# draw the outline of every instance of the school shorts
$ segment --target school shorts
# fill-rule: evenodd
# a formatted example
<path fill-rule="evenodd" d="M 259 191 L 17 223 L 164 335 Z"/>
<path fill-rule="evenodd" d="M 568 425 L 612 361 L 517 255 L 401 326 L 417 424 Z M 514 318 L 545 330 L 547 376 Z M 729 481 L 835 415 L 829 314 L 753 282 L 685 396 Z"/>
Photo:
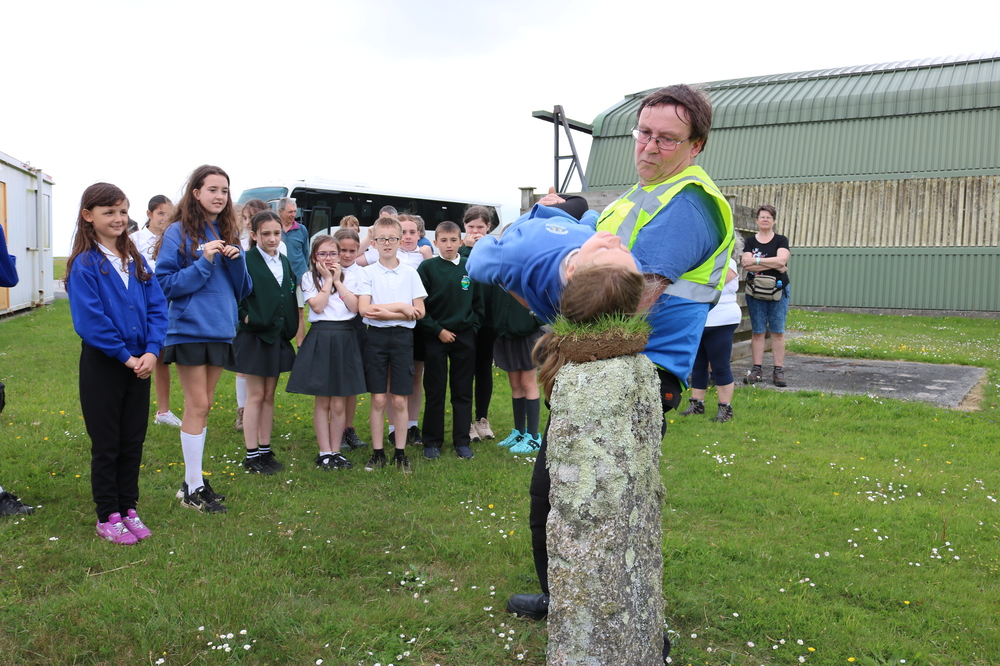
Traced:
<path fill-rule="evenodd" d="M 366 387 L 368 392 L 374 394 L 390 393 L 394 395 L 409 396 L 413 389 L 414 368 L 413 357 L 413 334 L 410 328 L 397 326 L 387 327 L 369 326 L 366 333 L 364 360 Z"/>

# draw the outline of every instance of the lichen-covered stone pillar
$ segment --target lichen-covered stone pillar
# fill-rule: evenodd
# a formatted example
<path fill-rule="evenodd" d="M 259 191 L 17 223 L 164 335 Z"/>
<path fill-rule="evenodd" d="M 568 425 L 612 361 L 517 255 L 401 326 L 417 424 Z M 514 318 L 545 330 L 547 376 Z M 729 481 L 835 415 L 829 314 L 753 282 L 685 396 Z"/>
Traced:
<path fill-rule="evenodd" d="M 663 664 L 662 539 L 661 503 L 664 491 L 659 471 L 662 412 L 658 391 L 659 383 L 653 365 L 645 356 L 632 355 L 585 363 L 567 363 L 558 373 L 552 394 L 547 456 L 551 485 L 547 536 L 550 601 L 548 620 L 547 665 L 648 666 Z"/>

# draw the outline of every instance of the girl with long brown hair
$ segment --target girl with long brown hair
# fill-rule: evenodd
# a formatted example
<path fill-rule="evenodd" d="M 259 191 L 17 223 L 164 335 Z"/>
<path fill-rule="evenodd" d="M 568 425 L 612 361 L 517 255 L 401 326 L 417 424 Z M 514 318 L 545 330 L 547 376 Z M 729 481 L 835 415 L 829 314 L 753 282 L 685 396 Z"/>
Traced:
<path fill-rule="evenodd" d="M 236 334 L 239 301 L 248 296 L 252 288 L 239 238 L 239 231 L 229 190 L 230 182 L 227 173 L 217 166 L 202 165 L 192 173 L 176 208 L 173 222 L 163 234 L 157 257 L 156 275 L 169 302 L 169 319 L 163 362 L 176 364 L 184 395 L 184 409 L 181 430 L 181 441 L 185 464 L 185 480 L 179 493 L 183 506 L 210 513 L 223 513 L 227 509 L 202 476 L 202 463 L 207 432 L 207 417 L 213 401 L 215 388 L 224 366 L 235 362 L 232 342 Z"/>
<path fill-rule="evenodd" d="M 151 534 L 136 513 L 139 494 L 138 480 L 149 410 L 150 376 L 164 340 L 167 325 L 166 300 L 155 278 L 127 232 L 129 202 L 122 190 L 108 183 L 97 183 L 87 188 L 82 196 L 72 251 L 67 261 L 66 282 L 74 327 L 82 339 L 79 376 L 80 402 L 87 430 L 92 442 L 91 483 L 97 514 L 96 535 L 115 544 L 131 545 Z"/>

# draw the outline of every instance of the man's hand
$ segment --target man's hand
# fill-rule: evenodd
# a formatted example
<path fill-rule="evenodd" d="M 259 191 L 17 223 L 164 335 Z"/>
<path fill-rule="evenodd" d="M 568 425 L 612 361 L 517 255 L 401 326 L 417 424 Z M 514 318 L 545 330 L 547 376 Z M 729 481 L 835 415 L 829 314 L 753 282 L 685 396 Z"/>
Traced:
<path fill-rule="evenodd" d="M 554 186 L 551 186 L 546 196 L 545 196 L 536 203 L 543 205 L 548 206 L 559 203 L 565 203 L 565 199 L 557 194 Z"/>

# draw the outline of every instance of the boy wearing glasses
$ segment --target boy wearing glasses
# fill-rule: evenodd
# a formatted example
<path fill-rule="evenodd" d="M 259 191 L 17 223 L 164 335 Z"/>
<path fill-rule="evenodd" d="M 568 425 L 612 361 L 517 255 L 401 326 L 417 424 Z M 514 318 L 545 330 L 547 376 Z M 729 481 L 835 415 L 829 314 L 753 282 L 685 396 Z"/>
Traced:
<path fill-rule="evenodd" d="M 386 467 L 387 461 L 383 446 L 384 416 L 388 394 L 391 398 L 395 416 L 395 446 L 393 464 L 403 472 L 409 472 L 409 461 L 405 454 L 407 427 L 407 396 L 411 394 L 414 374 L 412 330 L 425 313 L 423 300 L 428 295 L 415 269 L 400 262 L 397 253 L 402 235 L 401 223 L 391 217 L 380 217 L 372 227 L 371 236 L 378 252 L 378 261 L 366 267 L 361 274 L 356 293 L 359 298 L 359 312 L 368 326 L 365 345 L 365 372 L 367 388 L 372 395 L 369 420 L 372 437 L 373 453 L 365 467 L 367 472 Z"/>

